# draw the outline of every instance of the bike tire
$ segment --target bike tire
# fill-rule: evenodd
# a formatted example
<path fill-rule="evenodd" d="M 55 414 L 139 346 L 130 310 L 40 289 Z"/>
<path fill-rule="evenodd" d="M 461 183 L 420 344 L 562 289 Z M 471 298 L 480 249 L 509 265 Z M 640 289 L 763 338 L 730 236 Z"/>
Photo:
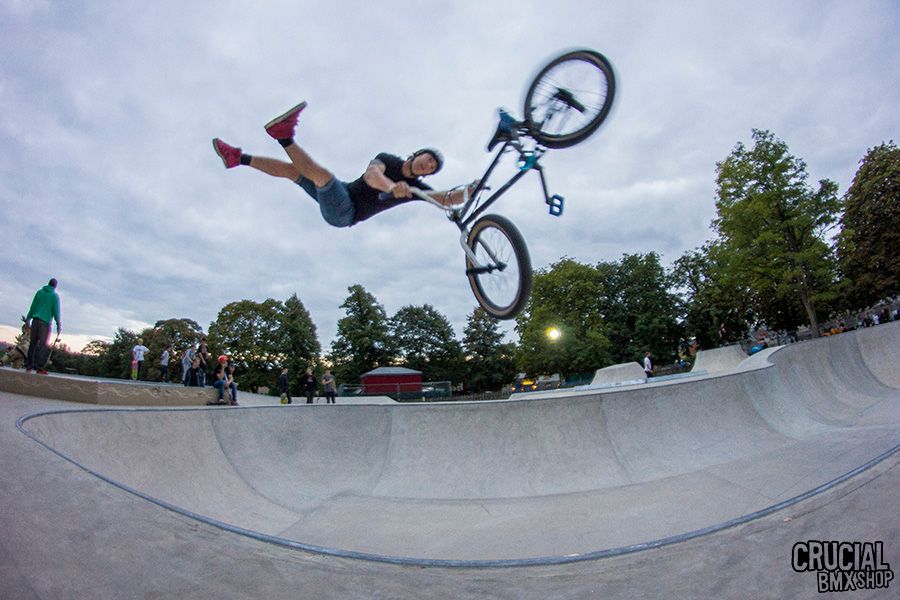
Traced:
<path fill-rule="evenodd" d="M 616 87 L 614 71 L 611 64 L 605 56 L 593 50 L 581 49 L 567 52 L 553 59 L 537 73 L 529 86 L 524 103 L 525 124 L 533 137 L 544 146 L 556 149 L 570 147 L 583 141 L 595 132 L 608 116 L 614 100 Z M 563 129 L 557 124 L 575 116 L 575 126 Z M 569 96 L 587 109 L 582 113 L 566 100 Z M 563 115 L 558 119 L 554 118 L 558 115 Z"/>
<path fill-rule="evenodd" d="M 471 259 L 466 258 L 467 276 L 476 299 L 487 313 L 499 319 L 512 319 L 520 312 L 529 299 L 532 285 L 532 273 L 530 257 L 523 237 L 514 224 L 504 217 L 491 214 L 479 218 L 473 225 L 467 238 L 467 245 L 482 265 L 497 267 L 490 272 L 474 273 Z"/>

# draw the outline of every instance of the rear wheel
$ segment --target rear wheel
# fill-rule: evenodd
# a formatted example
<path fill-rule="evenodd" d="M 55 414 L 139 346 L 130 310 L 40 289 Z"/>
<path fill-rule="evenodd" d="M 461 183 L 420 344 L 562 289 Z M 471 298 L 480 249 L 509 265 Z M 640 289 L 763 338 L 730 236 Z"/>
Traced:
<path fill-rule="evenodd" d="M 533 137 L 548 148 L 565 148 L 579 143 L 594 133 L 607 117 L 612 106 L 615 93 L 615 78 L 611 64 L 603 55 L 592 50 L 576 50 L 564 54 L 554 59 L 538 72 L 528 89 L 524 104 L 525 122 Z"/>
<path fill-rule="evenodd" d="M 530 295 L 532 280 L 531 264 L 526 244 L 521 234 L 512 222 L 500 215 L 486 215 L 475 222 L 468 236 L 467 244 L 479 263 L 475 265 L 467 256 L 466 262 L 468 279 L 476 299 L 486 312 L 499 319 L 510 319 L 516 316 L 526 304 Z"/>

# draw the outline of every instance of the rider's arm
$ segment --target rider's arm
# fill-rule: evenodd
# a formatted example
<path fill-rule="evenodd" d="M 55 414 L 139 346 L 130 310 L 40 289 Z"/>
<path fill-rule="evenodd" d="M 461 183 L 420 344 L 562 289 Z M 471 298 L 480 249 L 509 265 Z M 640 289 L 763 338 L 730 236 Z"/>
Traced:
<path fill-rule="evenodd" d="M 394 187 L 397 183 L 393 181 L 385 175 L 386 166 L 379 160 L 375 159 L 370 162 L 362 178 L 369 186 L 382 192 L 391 192 Z"/>
<path fill-rule="evenodd" d="M 427 192 L 431 198 L 444 206 L 455 206 L 464 202 L 466 198 L 465 193 L 465 188 L 455 188 L 455 189 L 444 191 L 431 191 Z M 478 183 L 477 181 L 469 184 L 468 188 L 469 198 L 474 191 Z"/>
<path fill-rule="evenodd" d="M 412 192 L 410 191 L 409 184 L 404 181 L 395 182 L 386 175 L 386 165 L 377 158 L 370 162 L 362 178 L 369 186 L 382 192 L 389 193 L 399 199 L 412 197 Z"/>

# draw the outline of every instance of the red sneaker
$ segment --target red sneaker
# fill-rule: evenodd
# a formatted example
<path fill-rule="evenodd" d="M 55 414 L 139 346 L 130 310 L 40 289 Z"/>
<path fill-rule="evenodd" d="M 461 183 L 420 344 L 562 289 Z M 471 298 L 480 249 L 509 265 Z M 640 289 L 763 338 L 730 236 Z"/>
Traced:
<path fill-rule="evenodd" d="M 37 374 L 42 375 L 48 375 L 48 371 L 44 369 L 38 369 L 37 372 Z"/>
<path fill-rule="evenodd" d="M 212 143 L 215 151 L 222 160 L 226 169 L 239 166 L 242 153 L 241 149 L 229 145 L 218 138 L 213 138 Z"/>
<path fill-rule="evenodd" d="M 300 113 L 308 104 L 304 101 L 277 117 L 265 125 L 266 132 L 273 138 L 277 140 L 286 139 L 290 139 L 294 137 L 294 132 Z"/>

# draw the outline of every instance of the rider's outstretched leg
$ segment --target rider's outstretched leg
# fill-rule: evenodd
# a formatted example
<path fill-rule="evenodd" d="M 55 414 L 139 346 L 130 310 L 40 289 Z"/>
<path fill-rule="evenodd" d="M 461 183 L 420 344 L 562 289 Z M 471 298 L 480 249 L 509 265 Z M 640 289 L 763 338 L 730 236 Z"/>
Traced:
<path fill-rule="evenodd" d="M 301 176 L 312 181 L 318 189 L 324 187 L 333 179 L 333 174 L 315 162 L 307 152 L 296 144 L 294 139 L 296 126 L 300 114 L 307 105 L 305 100 L 269 122 L 265 126 L 266 132 L 284 148 L 294 166 Z"/>
<path fill-rule="evenodd" d="M 337 227 L 346 227 L 353 224 L 355 208 L 349 194 L 346 183 L 338 181 L 332 173 L 314 161 L 306 151 L 295 143 L 294 134 L 299 114 L 306 107 L 306 102 L 302 102 L 265 125 L 268 134 L 281 144 L 291 161 L 286 162 L 272 158 L 253 156 L 243 153 L 240 148 L 232 146 L 217 138 L 213 139 L 213 147 L 227 168 L 246 165 L 272 176 L 290 179 L 304 190 L 319 203 L 320 210 L 326 222 Z"/>
<path fill-rule="evenodd" d="M 300 173 L 292 163 L 271 158 L 246 154 L 238 147 L 231 146 L 219 138 L 214 138 L 213 146 L 226 168 L 232 168 L 241 165 L 247 165 L 275 177 L 287 178 L 294 182 L 300 178 Z"/>

